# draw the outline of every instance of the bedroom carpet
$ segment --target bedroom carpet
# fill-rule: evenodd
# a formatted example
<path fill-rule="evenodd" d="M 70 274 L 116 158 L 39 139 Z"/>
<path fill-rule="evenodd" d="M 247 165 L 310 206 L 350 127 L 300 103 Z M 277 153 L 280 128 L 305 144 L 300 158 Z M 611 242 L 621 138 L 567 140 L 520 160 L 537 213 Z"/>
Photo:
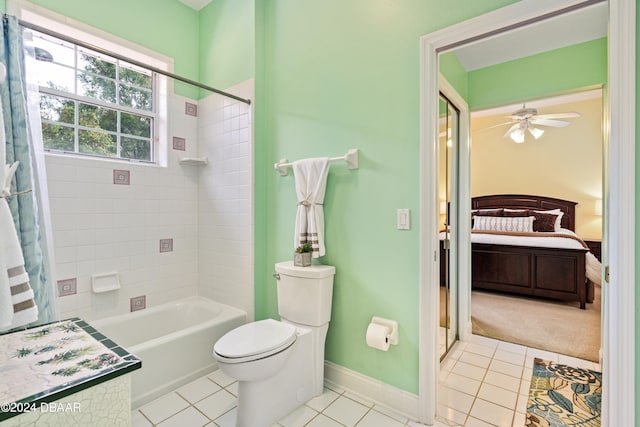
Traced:
<path fill-rule="evenodd" d="M 599 372 L 570 366 L 536 358 L 534 362 L 532 378 L 527 405 L 526 426 L 537 427 L 559 427 L 563 426 L 586 427 L 595 427 L 601 425 L 602 374 Z"/>
<path fill-rule="evenodd" d="M 586 305 L 586 310 L 580 310 L 577 303 L 563 302 L 517 296 L 486 291 L 472 291 L 472 333 L 518 344 L 597 362 L 600 345 L 600 288 L 596 287 L 594 303 Z"/>

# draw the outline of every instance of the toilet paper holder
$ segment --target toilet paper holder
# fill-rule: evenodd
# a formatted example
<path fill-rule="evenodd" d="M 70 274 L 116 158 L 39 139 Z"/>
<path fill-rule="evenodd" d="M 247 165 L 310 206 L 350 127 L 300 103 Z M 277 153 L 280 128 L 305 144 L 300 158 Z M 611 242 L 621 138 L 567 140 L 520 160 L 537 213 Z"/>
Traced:
<path fill-rule="evenodd" d="M 388 327 L 390 331 L 387 337 L 387 341 L 389 344 L 396 345 L 398 344 L 398 321 L 390 320 L 375 316 L 373 316 L 370 323 L 382 325 Z"/>

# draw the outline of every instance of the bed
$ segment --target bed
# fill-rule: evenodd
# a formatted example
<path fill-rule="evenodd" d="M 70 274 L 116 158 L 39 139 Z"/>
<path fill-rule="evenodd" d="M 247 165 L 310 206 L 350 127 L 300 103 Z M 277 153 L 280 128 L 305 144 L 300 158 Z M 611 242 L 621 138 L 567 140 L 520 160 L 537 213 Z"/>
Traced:
<path fill-rule="evenodd" d="M 585 308 L 587 302 L 593 303 L 593 282 L 587 279 L 587 264 L 595 259 L 589 252 L 583 241 L 575 235 L 575 202 L 542 196 L 522 195 L 489 195 L 472 198 L 472 216 L 482 212 L 486 213 L 493 209 L 502 210 L 500 216 L 524 210 L 535 211 L 561 211 L 562 215 L 555 229 L 558 233 L 506 233 L 514 235 L 520 234 L 528 238 L 511 241 L 511 236 L 498 236 L 499 232 L 472 229 L 472 288 L 498 291 L 530 296 L 578 302 L 581 309 Z M 555 234 L 567 234 L 567 237 L 561 235 L 555 238 Z M 558 244 L 566 239 L 566 243 Z M 569 239 L 569 235 L 575 236 Z"/>

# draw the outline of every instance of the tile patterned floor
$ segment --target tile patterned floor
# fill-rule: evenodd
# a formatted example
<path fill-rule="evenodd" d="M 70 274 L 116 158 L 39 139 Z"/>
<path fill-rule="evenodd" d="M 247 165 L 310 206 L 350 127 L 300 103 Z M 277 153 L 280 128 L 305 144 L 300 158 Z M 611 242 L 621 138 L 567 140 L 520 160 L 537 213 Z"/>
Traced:
<path fill-rule="evenodd" d="M 137 409 L 132 412 L 132 427 L 194 427 L 198 426 L 217 427 L 234 427 L 236 414 L 237 383 L 218 370 L 159 398 Z M 323 394 L 311 400 L 272 426 L 275 427 L 342 427 L 347 426 L 370 427 L 384 426 L 397 427 L 418 425 L 389 409 L 375 404 L 356 394 L 327 383 Z"/>
<path fill-rule="evenodd" d="M 600 366 L 596 363 L 528 347 L 473 335 L 469 342 L 458 342 L 441 365 L 438 400 L 439 426 L 492 427 L 523 427 L 525 423 L 526 406 L 532 373 L 533 359 L 537 357 L 588 369 L 600 370 Z"/>
<path fill-rule="evenodd" d="M 501 427 L 524 426 L 525 409 L 532 369 L 533 357 L 539 357 L 579 367 L 599 370 L 599 364 L 478 336 L 473 336 L 469 342 L 458 342 L 441 366 L 439 391 L 437 427 L 459 426 L 472 427 L 496 426 Z M 216 371 L 142 406 L 132 412 L 132 427 L 201 427 L 235 427 L 237 383 L 220 371 Z M 420 425 L 389 409 L 374 403 L 354 393 L 331 384 L 327 384 L 323 394 L 313 399 L 276 423 L 272 427 L 396 427 Z"/>

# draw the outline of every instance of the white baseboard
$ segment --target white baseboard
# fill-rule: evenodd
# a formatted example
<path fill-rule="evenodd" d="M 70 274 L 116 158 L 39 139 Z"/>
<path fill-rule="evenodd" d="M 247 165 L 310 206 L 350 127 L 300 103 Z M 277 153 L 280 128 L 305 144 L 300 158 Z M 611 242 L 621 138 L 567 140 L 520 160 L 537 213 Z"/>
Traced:
<path fill-rule="evenodd" d="M 325 361 L 325 380 L 329 383 L 356 393 L 375 403 L 393 410 L 398 413 L 413 420 L 417 419 L 418 413 L 418 396 L 362 374 L 328 361 Z"/>

